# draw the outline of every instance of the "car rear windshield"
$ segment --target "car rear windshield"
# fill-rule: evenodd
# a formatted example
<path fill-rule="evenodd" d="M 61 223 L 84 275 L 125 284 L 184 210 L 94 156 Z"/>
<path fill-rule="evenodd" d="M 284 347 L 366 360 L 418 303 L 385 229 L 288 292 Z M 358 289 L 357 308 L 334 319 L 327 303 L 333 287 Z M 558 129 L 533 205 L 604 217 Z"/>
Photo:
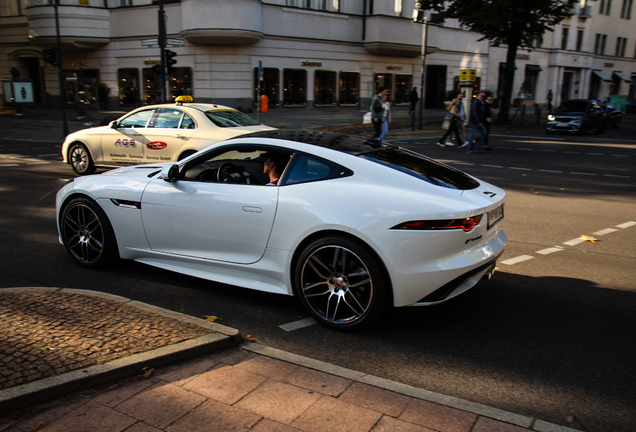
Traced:
<path fill-rule="evenodd" d="M 565 102 L 554 111 L 559 112 L 586 112 L 587 107 L 588 103 L 587 101 L 580 101 L 573 100 Z"/>
<path fill-rule="evenodd" d="M 254 126 L 260 124 L 242 112 L 234 110 L 211 110 L 204 113 L 217 127 L 233 127 Z"/>
<path fill-rule="evenodd" d="M 390 167 L 394 169 L 425 181 L 431 184 L 452 189 L 465 190 L 475 189 L 480 186 L 479 182 L 462 172 L 439 162 L 403 148 L 394 147 L 392 148 L 383 148 L 363 153 L 358 154 L 359 157 Z"/>

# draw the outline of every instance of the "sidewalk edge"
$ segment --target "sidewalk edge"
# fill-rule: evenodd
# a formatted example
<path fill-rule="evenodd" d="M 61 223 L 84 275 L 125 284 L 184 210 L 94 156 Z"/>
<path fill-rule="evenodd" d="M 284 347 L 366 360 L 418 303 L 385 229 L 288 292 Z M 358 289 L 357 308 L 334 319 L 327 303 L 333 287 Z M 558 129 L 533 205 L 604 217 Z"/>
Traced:
<path fill-rule="evenodd" d="M 240 346 L 241 349 L 257 354 L 320 371 L 329 374 L 353 380 L 376 387 L 415 398 L 465 411 L 539 432 L 581 432 L 579 430 L 557 425 L 519 414 L 514 413 L 458 398 L 437 393 L 378 377 L 359 372 L 299 355 L 251 342 L 247 342 Z"/>

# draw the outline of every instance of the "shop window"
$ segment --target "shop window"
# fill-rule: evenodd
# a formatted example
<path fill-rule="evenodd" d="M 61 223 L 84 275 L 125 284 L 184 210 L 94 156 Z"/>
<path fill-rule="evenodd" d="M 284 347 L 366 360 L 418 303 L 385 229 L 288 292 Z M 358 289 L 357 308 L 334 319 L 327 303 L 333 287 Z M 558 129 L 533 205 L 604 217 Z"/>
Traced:
<path fill-rule="evenodd" d="M 340 74 L 339 102 L 341 106 L 359 106 L 360 82 L 360 73 L 354 72 L 341 71 Z"/>
<path fill-rule="evenodd" d="M 193 95 L 192 90 L 192 68 L 184 67 L 186 68 L 175 68 L 168 78 L 168 101 L 171 102 L 178 96 L 183 95 Z M 154 73 L 151 68 L 143 69 L 143 104 L 157 104 L 162 103 L 162 95 L 161 97 L 162 88 L 161 75 Z"/>
<path fill-rule="evenodd" d="M 124 69 L 118 69 L 119 104 L 121 105 L 140 105 L 139 76 L 139 70 L 136 68 L 128 68 Z"/>
<path fill-rule="evenodd" d="M 268 99 L 268 106 L 270 107 L 279 106 L 279 91 L 280 87 L 279 78 L 279 68 L 263 68 L 263 79 L 260 83 L 260 95 L 266 95 Z M 255 106 L 257 105 L 258 91 L 258 68 L 254 68 L 254 93 L 253 97 Z"/>
<path fill-rule="evenodd" d="M 67 99 L 67 105 L 86 108 L 95 108 L 98 101 L 98 94 L 99 70 L 95 69 L 88 69 L 78 68 L 72 71 L 64 71 Z"/>
<path fill-rule="evenodd" d="M 519 99 L 523 99 L 532 100 L 536 98 L 536 90 L 538 79 L 539 72 L 543 70 L 537 65 L 526 65 L 524 82 L 522 84 L 519 94 Z"/>
<path fill-rule="evenodd" d="M 377 94 L 379 87 L 383 87 L 387 89 L 389 93 L 389 98 L 392 99 L 392 95 L 391 95 L 393 88 L 393 73 L 376 73 L 374 76 L 374 94 Z"/>
<path fill-rule="evenodd" d="M 325 105 L 335 105 L 337 96 L 336 94 L 337 88 L 337 75 L 335 71 L 329 71 L 317 70 L 315 73 L 315 82 L 314 103 L 316 106 Z"/>
<path fill-rule="evenodd" d="M 307 71 L 303 69 L 284 69 L 283 72 L 284 79 L 283 102 L 284 106 L 290 107 L 299 106 L 306 106 L 306 100 L 307 76 Z"/>
<path fill-rule="evenodd" d="M 412 75 L 400 74 L 396 74 L 395 91 L 392 100 L 393 104 L 400 105 L 409 105 L 409 94 L 412 88 Z"/>

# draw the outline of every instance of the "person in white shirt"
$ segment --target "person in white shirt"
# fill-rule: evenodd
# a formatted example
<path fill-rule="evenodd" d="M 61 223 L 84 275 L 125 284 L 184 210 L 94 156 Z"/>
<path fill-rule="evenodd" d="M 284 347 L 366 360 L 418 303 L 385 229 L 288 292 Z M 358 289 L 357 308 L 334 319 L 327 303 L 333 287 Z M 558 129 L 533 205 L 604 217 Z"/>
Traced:
<path fill-rule="evenodd" d="M 382 107 L 383 111 L 382 118 L 383 122 L 382 123 L 382 132 L 379 138 L 383 139 L 388 133 L 389 124 L 391 120 L 391 104 L 388 100 L 388 95 L 384 94 L 382 98 Z"/>

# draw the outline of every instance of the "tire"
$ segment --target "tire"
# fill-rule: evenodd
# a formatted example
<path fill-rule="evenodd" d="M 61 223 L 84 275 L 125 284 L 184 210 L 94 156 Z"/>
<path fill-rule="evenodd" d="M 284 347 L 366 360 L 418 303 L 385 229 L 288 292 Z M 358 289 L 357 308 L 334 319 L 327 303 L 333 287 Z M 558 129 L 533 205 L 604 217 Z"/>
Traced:
<path fill-rule="evenodd" d="M 90 154 L 87 149 L 83 144 L 79 143 L 73 143 L 69 149 L 68 154 L 68 159 L 70 164 L 72 168 L 77 174 L 82 175 L 87 175 L 92 174 L 95 170 L 95 166 Z"/>
<path fill-rule="evenodd" d="M 86 268 L 101 268 L 106 266 L 118 257 L 118 250 L 114 233 L 111 225 L 106 215 L 98 205 L 88 198 L 76 198 L 69 202 L 63 210 L 60 223 L 62 241 L 67 251 L 74 261 Z"/>
<path fill-rule="evenodd" d="M 552 131 L 546 128 L 545 131 L 547 134 L 554 134 L 554 131 Z"/>
<path fill-rule="evenodd" d="M 600 123 L 596 131 L 597 134 L 603 134 L 605 132 L 606 126 L 604 122 Z"/>
<path fill-rule="evenodd" d="M 368 326 L 374 322 L 391 302 L 388 296 L 390 292 L 390 284 L 382 263 L 375 255 L 355 241 L 340 236 L 329 236 L 314 241 L 307 245 L 300 254 L 294 268 L 294 288 L 295 294 L 308 312 L 319 322 L 329 327 L 341 330 L 357 330 Z"/>
<path fill-rule="evenodd" d="M 621 118 L 617 118 L 613 126 L 613 128 L 618 129 L 620 128 L 620 124 L 622 120 Z"/>
<path fill-rule="evenodd" d="M 178 160 L 179 161 L 184 159 L 197 152 L 193 150 L 187 150 L 185 151 L 179 155 Z"/>
<path fill-rule="evenodd" d="M 588 133 L 589 129 L 589 125 L 586 121 L 585 123 L 582 123 L 579 129 L 578 133 L 582 135 L 584 135 Z"/>

